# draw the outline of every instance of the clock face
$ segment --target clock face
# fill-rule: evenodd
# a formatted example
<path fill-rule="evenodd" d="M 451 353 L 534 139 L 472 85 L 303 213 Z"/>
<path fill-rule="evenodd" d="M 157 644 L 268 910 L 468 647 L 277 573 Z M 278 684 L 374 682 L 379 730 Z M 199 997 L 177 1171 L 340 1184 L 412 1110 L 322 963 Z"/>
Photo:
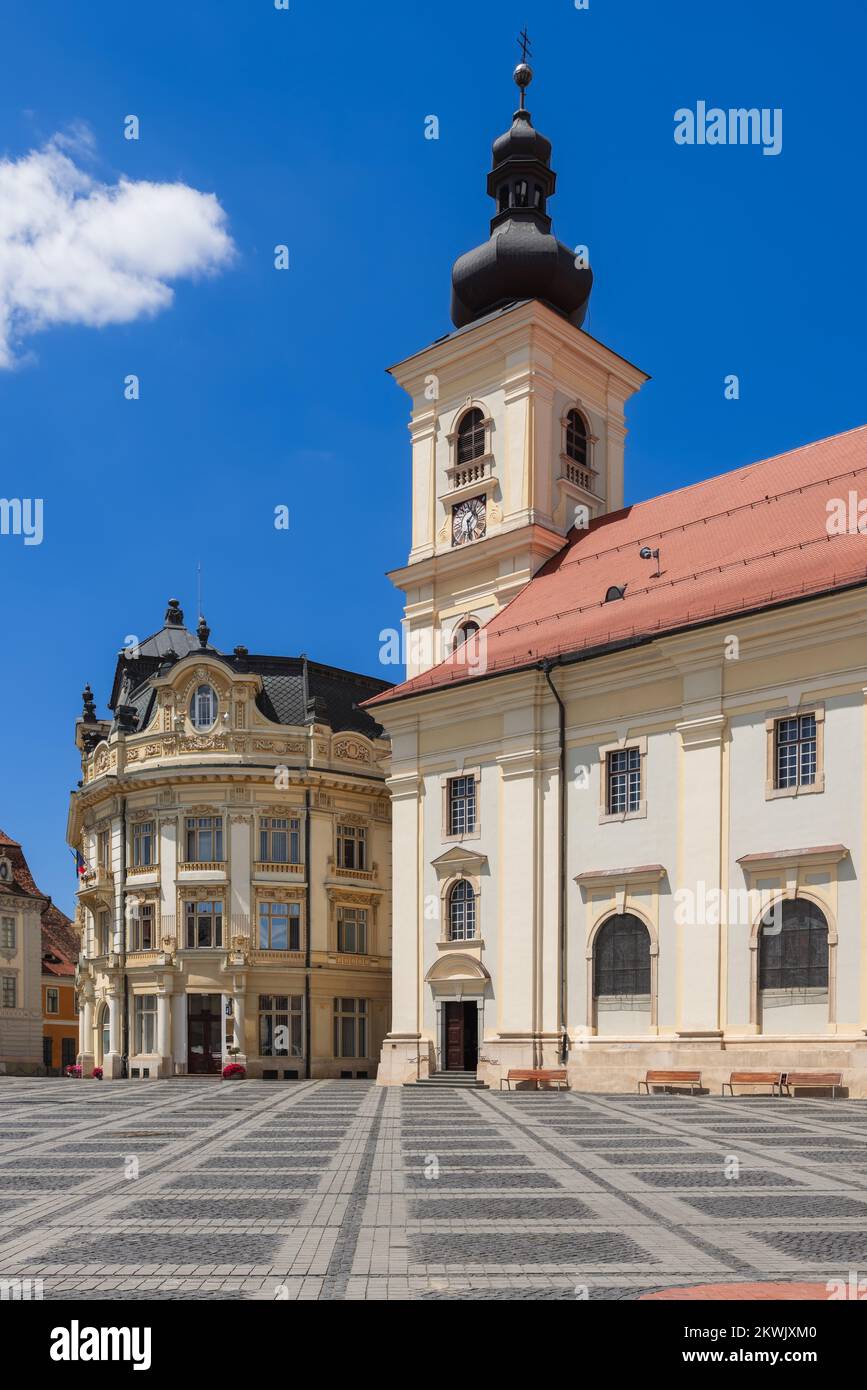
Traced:
<path fill-rule="evenodd" d="M 456 546 L 484 537 L 486 529 L 486 497 L 483 495 L 468 499 L 453 506 L 452 527 L 452 543 Z"/>

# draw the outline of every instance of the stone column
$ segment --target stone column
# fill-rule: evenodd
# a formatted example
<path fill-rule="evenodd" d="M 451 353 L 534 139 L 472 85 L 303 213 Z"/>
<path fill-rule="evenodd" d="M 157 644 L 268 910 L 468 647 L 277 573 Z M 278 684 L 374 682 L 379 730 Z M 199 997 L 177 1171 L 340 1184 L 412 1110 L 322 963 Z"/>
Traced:
<path fill-rule="evenodd" d="M 78 1062 L 84 1072 L 88 1074 L 92 1071 L 95 1059 L 93 1045 L 94 1019 L 94 1009 L 92 991 L 92 986 L 90 991 L 85 990 L 81 1012 L 79 1016 L 79 1051 Z"/>
<path fill-rule="evenodd" d="M 171 1009 L 172 995 L 170 982 L 157 995 L 157 1051 L 159 1055 L 158 1072 L 159 1077 L 170 1077 L 173 1073 L 171 1038 Z"/>
<path fill-rule="evenodd" d="M 237 976 L 234 981 L 233 1006 L 233 1045 L 239 1048 L 239 1053 L 231 1059 L 242 1065 L 246 1065 L 245 1026 L 246 978 Z"/>
<path fill-rule="evenodd" d="M 186 1051 L 187 1043 L 187 1019 L 186 1015 L 187 1003 L 187 997 L 184 991 L 172 994 L 171 1004 L 173 1016 L 172 1025 L 172 1064 L 170 1074 L 175 1074 L 175 1068 L 179 1069 L 178 1074 L 186 1074 L 187 1068 L 187 1055 Z"/>
<path fill-rule="evenodd" d="M 383 1042 L 377 1078 L 380 1084 L 400 1084 L 428 1074 L 430 1044 L 420 1036 L 420 990 L 428 987 L 423 984 L 424 965 L 421 942 L 424 925 L 422 869 L 422 782 L 414 769 L 388 779 L 392 794 L 393 848 L 392 1025 Z M 415 753 L 416 738 L 414 734 L 394 739 L 394 747 L 409 756 Z"/>
<path fill-rule="evenodd" d="M 120 1077 L 122 1068 L 121 1051 L 121 1018 L 122 998 L 115 988 L 108 994 L 109 1018 L 109 1052 L 103 1063 L 104 1079 L 116 1079 Z"/>

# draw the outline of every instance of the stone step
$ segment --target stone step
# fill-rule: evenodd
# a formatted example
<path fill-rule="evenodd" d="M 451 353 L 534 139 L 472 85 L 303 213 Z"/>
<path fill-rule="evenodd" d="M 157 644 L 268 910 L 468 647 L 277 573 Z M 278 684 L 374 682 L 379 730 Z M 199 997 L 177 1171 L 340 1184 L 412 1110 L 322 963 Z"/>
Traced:
<path fill-rule="evenodd" d="M 431 1089 L 440 1088 L 459 1088 L 488 1089 L 487 1084 L 479 1080 L 474 1072 L 452 1072 L 435 1073 L 429 1077 L 412 1082 L 403 1083 L 408 1086 L 419 1087 Z"/>

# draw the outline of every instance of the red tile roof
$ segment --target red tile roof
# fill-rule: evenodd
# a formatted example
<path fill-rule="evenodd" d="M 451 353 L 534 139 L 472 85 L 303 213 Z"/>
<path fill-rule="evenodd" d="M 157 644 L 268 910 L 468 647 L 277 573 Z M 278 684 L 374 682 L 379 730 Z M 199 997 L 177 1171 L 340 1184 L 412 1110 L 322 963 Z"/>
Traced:
<path fill-rule="evenodd" d="M 829 534 L 827 503 L 834 498 L 847 502 L 850 490 L 867 500 L 867 425 L 602 516 L 584 530 L 570 532 L 562 550 L 543 566 L 522 591 L 483 628 L 484 660 L 477 676 L 459 650 L 446 661 L 367 702 L 368 708 L 491 673 L 503 673 L 565 654 L 593 654 L 619 643 L 647 640 L 683 628 L 867 582 L 867 534 Z M 639 558 L 643 546 L 661 550 L 659 563 Z M 624 599 L 604 602 L 610 587 L 626 585 Z"/>
<path fill-rule="evenodd" d="M 19 843 L 0 830 L 0 853 L 12 862 L 13 881 L 11 884 L 0 886 L 0 890 L 44 899 L 45 895 L 39 892 Z"/>
<path fill-rule="evenodd" d="M 0 886 L 0 891 L 10 891 L 18 895 L 41 899 L 45 904 L 41 913 L 41 927 L 43 972 L 59 976 L 74 975 L 80 949 L 79 939 L 71 921 L 62 910 L 55 906 L 48 895 L 41 893 L 34 880 L 20 844 L 0 829 L 0 853 L 9 858 L 13 866 L 13 884 Z M 44 959 L 46 955 L 57 958 L 50 963 Z"/>
<path fill-rule="evenodd" d="M 50 904 L 44 911 L 41 918 L 42 958 L 43 973 L 59 977 L 74 977 L 80 950 L 80 942 L 69 918 L 56 905 Z"/>

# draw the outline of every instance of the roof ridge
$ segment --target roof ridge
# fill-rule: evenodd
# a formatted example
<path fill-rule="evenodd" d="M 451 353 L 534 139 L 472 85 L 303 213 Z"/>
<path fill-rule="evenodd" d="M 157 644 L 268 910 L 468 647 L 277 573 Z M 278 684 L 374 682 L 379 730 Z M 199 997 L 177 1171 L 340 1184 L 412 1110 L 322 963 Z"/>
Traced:
<path fill-rule="evenodd" d="M 710 476 L 640 501 L 630 504 L 630 508 L 622 508 L 623 511 L 649 505 L 673 496 L 697 490 L 732 474 L 756 469 L 798 453 L 844 438 L 849 435 L 867 431 L 867 423 L 831 435 L 818 438 L 771 456 L 731 468 Z"/>
<path fill-rule="evenodd" d="M 683 531 L 692 526 L 704 525 L 724 517 L 733 516 L 739 512 L 767 505 L 847 477 L 854 477 L 867 471 L 867 461 L 864 465 L 854 468 L 849 468 L 840 473 L 810 480 L 793 487 L 770 494 L 750 502 L 742 502 L 702 517 L 690 519 L 657 531 L 641 533 L 651 539 L 657 537 L 661 539 L 678 531 Z M 594 558 L 630 547 L 634 542 L 625 541 L 606 550 L 594 552 Z M 644 505 L 638 502 L 634 507 Z"/>

